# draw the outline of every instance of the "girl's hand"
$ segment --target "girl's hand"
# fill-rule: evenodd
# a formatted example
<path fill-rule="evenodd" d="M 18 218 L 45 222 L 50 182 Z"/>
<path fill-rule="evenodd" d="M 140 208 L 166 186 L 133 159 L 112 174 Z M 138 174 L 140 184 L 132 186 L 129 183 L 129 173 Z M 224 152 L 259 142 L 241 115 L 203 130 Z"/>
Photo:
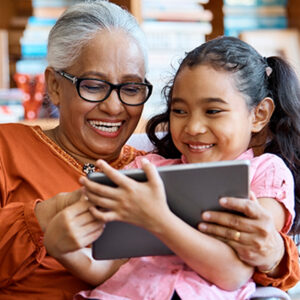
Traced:
<path fill-rule="evenodd" d="M 250 192 L 250 199 L 228 198 L 222 198 L 219 203 L 225 208 L 243 213 L 245 216 L 241 216 L 227 212 L 215 212 L 211 211 L 203 213 L 202 217 L 204 221 L 200 223 L 198 227 L 200 231 L 213 235 L 218 238 L 223 240 L 229 244 L 237 253 L 240 259 L 252 266 L 256 266 L 261 271 L 271 270 L 282 258 L 284 254 L 284 246 L 283 241 L 279 233 L 274 224 L 273 218 L 270 212 L 259 203 L 254 193 Z"/>
<path fill-rule="evenodd" d="M 66 197 L 57 207 L 61 210 L 51 219 L 46 228 L 44 236 L 44 244 L 48 253 L 54 257 L 58 258 L 65 254 L 87 246 L 100 236 L 103 230 L 104 224 L 93 217 L 89 210 L 93 204 L 86 200 L 84 195 L 81 196 L 79 200 L 72 204 L 70 204 L 72 198 L 72 193 L 60 194 Z M 69 204 L 67 207 L 63 205 Z"/>
<path fill-rule="evenodd" d="M 142 168 L 147 176 L 148 182 L 138 182 L 128 177 L 109 166 L 106 162 L 99 160 L 96 166 L 105 173 L 118 187 L 112 187 L 93 182 L 83 177 L 81 178 L 81 182 L 85 188 L 86 197 L 97 207 L 91 207 L 90 210 L 94 217 L 106 223 L 115 220 L 127 222 L 144 228 L 150 231 L 155 230 L 161 220 L 164 213 L 170 213 L 167 203 L 163 183 L 155 167 L 148 160 L 144 159 L 142 163 Z"/>

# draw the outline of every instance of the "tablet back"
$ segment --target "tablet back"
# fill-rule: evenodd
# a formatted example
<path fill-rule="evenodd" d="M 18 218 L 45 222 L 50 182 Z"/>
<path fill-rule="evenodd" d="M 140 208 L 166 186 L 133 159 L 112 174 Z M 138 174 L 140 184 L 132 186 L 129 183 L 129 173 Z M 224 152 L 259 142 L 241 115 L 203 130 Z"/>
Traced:
<path fill-rule="evenodd" d="M 173 212 L 183 220 L 195 228 L 200 221 L 202 212 L 208 210 L 222 210 L 218 202 L 220 197 L 225 196 L 231 196 L 243 198 L 247 198 L 249 193 L 249 161 L 239 161 L 229 161 L 176 165 L 166 166 L 157 168 L 164 183 L 167 196 L 168 205 Z M 166 255 L 172 253 L 161 241 L 149 232 L 140 227 L 135 226 L 127 223 L 115 221 L 107 224 L 103 233 L 92 245 L 92 251 L 94 259 L 111 259 L 142 256 Z M 101 173 L 90 173 L 89 178 L 94 181 L 115 186 L 106 176 Z M 145 173 L 141 170 L 120 171 L 139 181 L 146 181 Z"/>

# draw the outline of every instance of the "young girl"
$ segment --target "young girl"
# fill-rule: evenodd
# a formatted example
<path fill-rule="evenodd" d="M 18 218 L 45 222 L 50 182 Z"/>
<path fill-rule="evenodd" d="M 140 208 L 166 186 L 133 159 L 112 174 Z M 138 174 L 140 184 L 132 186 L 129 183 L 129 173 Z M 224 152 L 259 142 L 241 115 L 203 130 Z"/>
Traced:
<path fill-rule="evenodd" d="M 104 299 L 170 299 L 176 290 L 179 299 L 248 299 L 256 287 L 250 279 L 254 269 L 241 261 L 231 247 L 225 242 L 200 232 L 186 224 L 170 211 L 166 202 L 163 185 L 153 164 L 157 166 L 171 164 L 243 159 L 249 159 L 251 163 L 250 173 L 251 189 L 250 199 L 258 201 L 272 213 L 277 231 L 288 232 L 294 222 L 294 194 L 296 190 L 296 209 L 298 213 L 299 197 L 299 183 L 294 189 L 294 181 L 299 182 L 299 150 L 300 122 L 299 85 L 295 74 L 283 60 L 277 57 L 263 58 L 251 47 L 237 38 L 223 37 L 208 42 L 188 53 L 166 92 L 168 103 L 166 112 L 153 118 L 149 123 L 147 129 L 150 138 L 156 147 L 156 154 L 150 154 L 146 158 L 138 158 L 130 167 L 143 167 L 149 182 L 139 183 L 117 172 L 102 161 L 98 161 L 98 167 L 117 184 L 117 188 L 108 187 L 94 183 L 82 178 L 87 198 L 96 205 L 106 210 L 99 210 L 94 207 L 90 207 L 92 215 L 105 223 L 116 220 L 127 222 L 147 229 L 159 238 L 177 255 L 175 256 L 132 258 L 104 283 L 91 292 L 82 292 L 75 299 L 89 298 Z M 247 227 L 243 232 L 229 230 L 232 241 L 247 243 Z M 156 137 L 157 128 L 167 130 L 167 135 L 161 139 Z M 97 273 L 97 269 L 85 267 L 85 271 L 92 276 Z M 299 223 L 297 217 L 293 229 L 298 233 Z M 230 202 L 230 199 L 223 199 L 223 203 Z"/>

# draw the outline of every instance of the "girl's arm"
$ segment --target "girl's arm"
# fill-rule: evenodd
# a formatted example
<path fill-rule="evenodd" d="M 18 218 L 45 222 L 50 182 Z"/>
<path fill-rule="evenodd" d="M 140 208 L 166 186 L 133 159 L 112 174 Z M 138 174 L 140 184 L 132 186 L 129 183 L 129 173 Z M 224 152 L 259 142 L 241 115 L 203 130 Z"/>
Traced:
<path fill-rule="evenodd" d="M 242 285 L 252 276 L 253 268 L 240 261 L 233 249 L 225 243 L 221 241 L 200 232 L 187 224 L 171 212 L 167 204 L 163 184 L 154 166 L 151 164 L 144 162 L 143 167 L 148 179 L 147 183 L 139 183 L 121 174 L 102 161 L 97 165 L 106 175 L 115 182 L 118 187 L 114 188 L 98 184 L 90 181 L 83 177 L 81 179 L 81 183 L 86 187 L 86 194 L 90 201 L 100 207 L 105 208 L 105 210 L 99 210 L 92 206 L 90 210 L 95 217 L 105 222 L 116 220 L 123 221 L 142 227 L 153 233 L 197 273 L 211 282 L 226 290 L 232 290 L 236 289 Z"/>

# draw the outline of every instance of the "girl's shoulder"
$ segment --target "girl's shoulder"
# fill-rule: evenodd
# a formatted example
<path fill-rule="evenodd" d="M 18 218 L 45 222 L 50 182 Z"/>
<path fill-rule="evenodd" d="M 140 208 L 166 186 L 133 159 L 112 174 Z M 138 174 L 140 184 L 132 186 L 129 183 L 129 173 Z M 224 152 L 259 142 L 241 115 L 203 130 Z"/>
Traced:
<path fill-rule="evenodd" d="M 288 167 L 281 157 L 277 155 L 270 153 L 264 153 L 264 154 L 254 157 L 251 160 L 251 166 L 257 169 L 262 171 L 270 169 L 275 169 L 279 171 L 285 171 L 289 173 L 291 173 Z"/>

